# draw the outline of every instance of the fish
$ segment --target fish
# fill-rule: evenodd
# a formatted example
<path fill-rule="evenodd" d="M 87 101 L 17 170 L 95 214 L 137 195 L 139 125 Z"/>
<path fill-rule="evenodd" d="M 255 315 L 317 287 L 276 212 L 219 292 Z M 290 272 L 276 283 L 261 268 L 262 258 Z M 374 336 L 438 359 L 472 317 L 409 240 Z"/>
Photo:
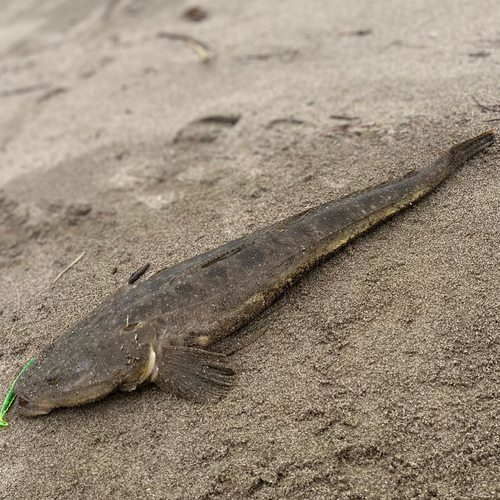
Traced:
<path fill-rule="evenodd" d="M 115 391 L 131 391 L 152 381 L 162 390 L 195 401 L 204 401 L 221 396 L 234 384 L 236 374 L 225 355 L 215 350 L 214 345 L 245 326 L 269 306 L 302 275 L 353 239 L 416 201 L 431 191 L 458 168 L 495 142 L 495 132 L 490 130 L 450 148 L 431 164 L 385 183 L 317 206 L 161 271 L 104 301 L 87 316 L 44 349 L 38 359 L 21 374 L 14 386 L 17 412 L 25 416 L 44 415 L 58 407 L 72 407 L 100 400 Z"/>

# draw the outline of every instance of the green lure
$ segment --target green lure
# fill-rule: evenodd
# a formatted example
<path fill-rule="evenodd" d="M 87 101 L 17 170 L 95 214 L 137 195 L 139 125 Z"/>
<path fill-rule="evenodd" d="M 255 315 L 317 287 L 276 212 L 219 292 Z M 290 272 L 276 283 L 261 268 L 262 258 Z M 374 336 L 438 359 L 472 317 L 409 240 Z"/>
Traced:
<path fill-rule="evenodd" d="M 8 426 L 8 423 L 3 420 L 3 418 L 9 409 L 13 402 L 16 396 L 13 391 L 15 384 L 19 377 L 28 367 L 35 360 L 31 359 L 24 367 L 14 381 L 10 389 L 7 394 L 0 411 L 0 426 Z"/>

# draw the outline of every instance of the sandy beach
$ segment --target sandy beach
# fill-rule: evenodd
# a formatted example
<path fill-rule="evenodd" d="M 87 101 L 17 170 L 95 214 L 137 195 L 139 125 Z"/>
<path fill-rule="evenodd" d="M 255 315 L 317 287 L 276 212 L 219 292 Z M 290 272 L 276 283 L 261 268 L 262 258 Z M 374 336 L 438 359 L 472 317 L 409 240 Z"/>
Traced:
<path fill-rule="evenodd" d="M 431 163 L 452 145 L 499 125 L 500 13 L 498 2 L 365 0 L 198 2 L 146 0 L 3 0 L 0 11 L 0 398 L 26 363 L 111 294 L 124 287 L 131 273 L 148 261 L 151 265 L 143 279 L 162 269 L 316 205 L 380 183 Z M 472 161 L 422 201 L 352 243 L 310 273 L 248 327 L 220 345 L 238 374 L 234 388 L 219 402 L 199 404 L 173 397 L 152 385 L 131 393 L 116 393 L 99 402 L 30 419 L 8 412 L 9 427 L 0 428 L 0 499 L 156 499 L 160 500 L 307 499 L 373 500 L 378 499 L 500 499 L 500 148 L 497 144 Z M 55 277 L 82 253 L 84 257 L 53 284 Z M 185 12 L 198 5 L 201 20 Z"/>

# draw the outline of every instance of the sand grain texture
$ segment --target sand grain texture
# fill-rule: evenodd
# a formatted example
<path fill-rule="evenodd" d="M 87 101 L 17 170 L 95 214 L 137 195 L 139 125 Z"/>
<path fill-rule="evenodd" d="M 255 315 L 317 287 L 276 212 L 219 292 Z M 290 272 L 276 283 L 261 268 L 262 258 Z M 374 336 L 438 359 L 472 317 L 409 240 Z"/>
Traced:
<path fill-rule="evenodd" d="M 500 113 L 479 107 L 473 98 L 490 107 L 499 104 L 500 39 L 498 2 L 357 1 L 205 2 L 200 5 L 209 15 L 196 24 L 182 15 L 193 4 L 150 0 L 70 1 L 5 0 L 0 5 L 0 389 L 3 394 L 25 363 L 119 287 L 125 286 L 131 273 L 149 261 L 149 274 L 304 209 L 403 174 L 428 163 L 453 144 L 493 127 Z M 115 394 L 98 403 L 30 419 L 8 414 L 9 427 L 0 431 L 0 499 L 357 499 L 500 499 L 500 364 L 500 223 L 500 146 L 494 146 L 420 203 L 350 245 L 305 278 L 244 332 L 240 341 L 249 344 L 231 356 L 238 383 L 223 401 L 202 406 L 166 395 L 153 386 L 130 394 Z M 159 37 L 160 32 L 177 33 L 205 43 L 212 54 L 207 63 L 185 42 Z M 51 288 L 52 279 L 85 250 L 86 255 Z"/>

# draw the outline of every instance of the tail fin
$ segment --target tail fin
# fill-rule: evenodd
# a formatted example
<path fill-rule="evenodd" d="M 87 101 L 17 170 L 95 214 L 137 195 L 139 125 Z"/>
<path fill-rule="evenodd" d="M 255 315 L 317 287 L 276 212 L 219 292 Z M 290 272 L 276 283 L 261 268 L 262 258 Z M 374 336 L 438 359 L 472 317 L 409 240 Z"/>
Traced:
<path fill-rule="evenodd" d="M 463 163 L 469 160 L 483 150 L 492 145 L 495 141 L 495 133 L 493 130 L 489 130 L 475 137 L 454 146 L 449 151 L 450 157 L 454 163 Z"/>

